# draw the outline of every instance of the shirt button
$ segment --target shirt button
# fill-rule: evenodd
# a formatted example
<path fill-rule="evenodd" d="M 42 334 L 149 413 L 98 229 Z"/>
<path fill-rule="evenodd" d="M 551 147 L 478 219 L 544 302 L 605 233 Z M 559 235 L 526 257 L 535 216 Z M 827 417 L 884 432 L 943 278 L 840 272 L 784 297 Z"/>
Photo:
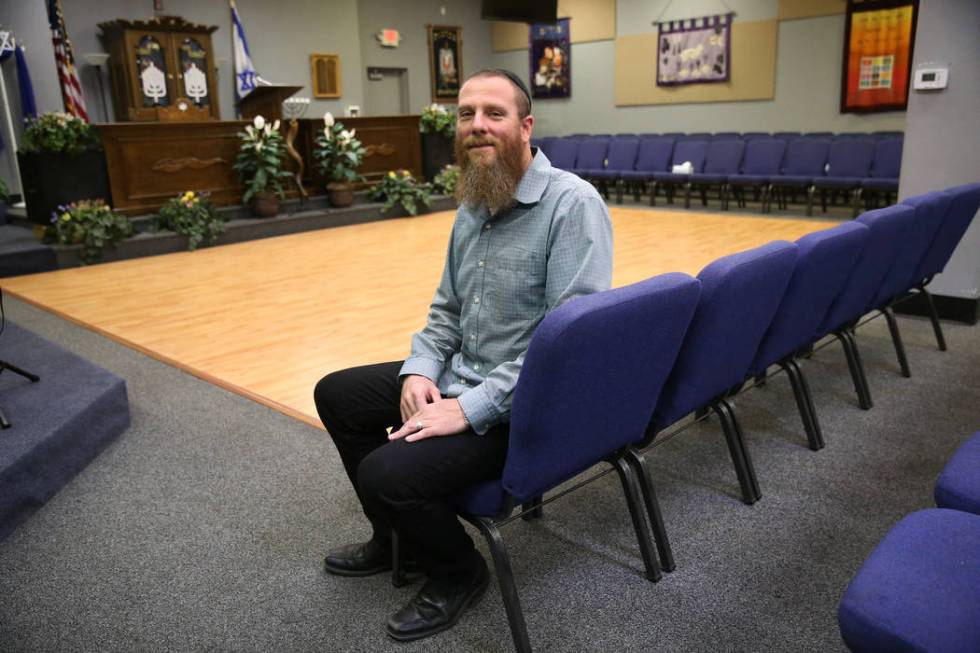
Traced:
<path fill-rule="evenodd" d="M 477 340 L 476 339 L 475 333 L 470 335 L 470 340 L 473 341 Z"/>
<path fill-rule="evenodd" d="M 478 267 L 482 267 L 484 266 L 484 262 L 485 261 L 481 260 L 479 261 L 478 262 Z"/>
<path fill-rule="evenodd" d="M 486 230 L 490 230 L 492 226 L 490 224 L 486 224 L 484 228 Z"/>
<path fill-rule="evenodd" d="M 475 364 L 474 366 L 474 370 L 478 370 L 480 369 L 480 365 L 479 364 Z"/>
<path fill-rule="evenodd" d="M 478 296 L 474 296 L 474 303 L 480 303 L 480 297 Z"/>

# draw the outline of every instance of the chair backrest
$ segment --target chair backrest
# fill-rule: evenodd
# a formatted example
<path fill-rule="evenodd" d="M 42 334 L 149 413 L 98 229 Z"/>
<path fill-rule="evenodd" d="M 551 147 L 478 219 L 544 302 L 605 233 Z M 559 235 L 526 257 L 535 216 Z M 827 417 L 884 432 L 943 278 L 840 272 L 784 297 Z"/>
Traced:
<path fill-rule="evenodd" d="M 553 143 L 558 139 L 552 136 L 548 136 L 546 137 L 542 137 L 538 139 L 538 146 L 549 159 L 549 162 L 552 158 L 552 147 Z"/>
<path fill-rule="evenodd" d="M 671 137 L 642 138 L 641 140 L 635 166 L 635 170 L 651 172 L 663 172 L 669 169 L 670 163 L 675 141 Z"/>
<path fill-rule="evenodd" d="M 678 137 L 679 139 L 700 140 L 707 140 L 711 138 L 711 134 L 708 132 L 695 132 L 684 134 Z"/>
<path fill-rule="evenodd" d="M 790 175 L 823 176 L 826 161 L 831 142 L 827 139 L 815 138 L 801 138 L 792 139 L 788 144 L 783 165 L 783 174 Z"/>
<path fill-rule="evenodd" d="M 862 316 L 881 284 L 914 219 L 914 209 L 904 205 L 894 205 L 864 213 L 855 220 L 870 229 L 866 245 L 843 287 L 831 305 L 817 330 L 817 336 L 823 336 Z"/>
<path fill-rule="evenodd" d="M 866 132 L 842 132 L 836 134 L 833 136 L 834 140 L 862 139 L 868 139 L 872 137 Z"/>
<path fill-rule="evenodd" d="M 762 175 L 774 175 L 779 173 L 786 149 L 786 143 L 785 139 L 769 138 L 758 138 L 746 141 L 745 154 L 742 169 L 743 174 Z"/>
<path fill-rule="evenodd" d="M 701 298 L 679 354 L 655 409 L 653 425 L 656 430 L 661 430 L 744 380 L 762 337 L 769 325 L 791 277 L 797 259 L 797 245 L 784 241 L 774 241 L 760 247 L 721 258 L 705 267 L 698 276 L 702 284 Z"/>
<path fill-rule="evenodd" d="M 899 179 L 901 162 L 902 157 L 903 139 L 894 137 L 877 139 L 875 143 L 875 151 L 870 173 L 872 178 L 884 178 Z"/>
<path fill-rule="evenodd" d="M 694 172 L 702 172 L 705 158 L 709 141 L 702 139 L 695 140 L 679 140 L 674 147 L 672 158 L 672 165 L 677 165 L 688 161 L 692 163 Z"/>
<path fill-rule="evenodd" d="M 980 205 L 980 182 L 946 189 L 944 193 L 950 196 L 950 203 L 944 220 L 912 279 L 913 283 L 925 280 L 943 271 L 945 267 L 976 214 Z"/>
<path fill-rule="evenodd" d="M 613 138 L 637 138 L 637 133 L 622 132 L 614 135 L 613 134 Z"/>
<path fill-rule="evenodd" d="M 826 172 L 826 176 L 840 177 L 863 178 L 868 177 L 875 149 L 875 142 L 866 138 L 849 138 L 833 140 L 829 148 Z"/>
<path fill-rule="evenodd" d="M 741 135 L 744 140 L 754 139 L 765 138 L 771 138 L 770 133 L 766 132 L 746 132 Z"/>
<path fill-rule="evenodd" d="M 898 295 L 914 287 L 920 280 L 913 277 L 944 220 L 950 203 L 950 196 L 940 191 L 933 191 L 925 194 L 907 198 L 900 203 L 914 207 L 915 216 L 909 231 L 894 259 L 893 263 L 868 309 L 878 308 Z"/>
<path fill-rule="evenodd" d="M 742 139 L 742 134 L 738 132 L 729 131 L 731 132 L 717 132 L 712 134 L 711 137 L 712 139 L 725 140 Z"/>
<path fill-rule="evenodd" d="M 807 138 L 832 139 L 834 136 L 833 132 L 825 131 L 816 131 L 814 132 L 807 132 L 802 134 L 802 137 Z"/>
<path fill-rule="evenodd" d="M 553 167 L 565 170 L 569 170 L 575 166 L 578 150 L 580 146 L 580 140 L 576 138 L 566 137 L 556 138 L 550 146 L 551 153 L 547 155 Z"/>
<path fill-rule="evenodd" d="M 633 170 L 636 162 L 640 141 L 635 138 L 615 138 L 610 142 L 607 157 L 607 168 L 611 170 Z"/>
<path fill-rule="evenodd" d="M 797 241 L 798 259 L 791 279 L 777 311 L 759 346 L 750 369 L 750 374 L 755 375 L 813 341 L 817 335 L 817 330 L 833 301 L 839 293 L 859 259 L 870 235 L 870 230 L 862 223 L 854 221 L 803 236 Z"/>
<path fill-rule="evenodd" d="M 684 132 L 668 132 L 660 134 L 661 136 L 674 138 L 675 140 L 686 135 Z"/>
<path fill-rule="evenodd" d="M 904 135 L 904 131 L 876 131 L 871 133 L 871 137 L 875 139 L 886 138 L 896 138 L 903 139 Z"/>
<path fill-rule="evenodd" d="M 602 137 L 596 137 L 581 141 L 579 148 L 575 164 L 575 168 L 584 169 L 599 169 L 603 168 L 610 139 Z"/>
<path fill-rule="evenodd" d="M 726 140 L 715 138 L 708 145 L 704 167 L 704 172 L 716 174 L 736 174 L 739 170 L 746 144 L 740 139 L 730 139 Z"/>
<path fill-rule="evenodd" d="M 771 135 L 775 138 L 780 138 L 785 139 L 788 141 L 797 138 L 801 136 L 801 132 L 782 131 L 784 132 L 776 132 Z"/>
<path fill-rule="evenodd" d="M 700 282 L 683 273 L 669 273 L 625 287 L 572 299 L 546 315 L 534 332 L 517 383 L 512 404 L 508 451 L 501 481 L 504 489 L 520 503 L 537 496 L 607 457 L 611 453 L 642 439 L 664 382 L 671 369 L 699 299 Z"/>

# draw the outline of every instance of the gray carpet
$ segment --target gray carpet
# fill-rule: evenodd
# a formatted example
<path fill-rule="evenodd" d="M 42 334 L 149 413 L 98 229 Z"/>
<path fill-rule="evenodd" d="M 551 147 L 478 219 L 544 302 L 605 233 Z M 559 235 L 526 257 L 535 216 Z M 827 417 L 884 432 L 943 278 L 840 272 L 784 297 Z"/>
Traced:
<path fill-rule="evenodd" d="M 510 651 L 511 641 L 496 584 L 455 629 L 426 641 L 398 645 L 384 634 L 385 617 L 411 596 L 413 588 L 393 589 L 384 575 L 361 580 L 324 577 L 320 564 L 325 549 L 369 534 L 326 434 L 199 380 L 8 297 L 9 317 L 127 380 L 133 427 L 0 546 L 0 651 Z M 948 353 L 937 352 L 927 321 L 902 318 L 913 378 L 900 377 L 883 320 L 876 320 L 858 332 L 876 406 L 867 412 L 858 409 L 839 346 L 827 347 L 805 364 L 828 444 L 822 452 L 808 451 L 789 388 L 782 374 L 736 401 L 765 496 L 753 507 L 743 505 L 717 422 L 709 419 L 657 448 L 649 455 L 679 569 L 656 584 L 646 582 L 617 479 L 612 474 L 548 506 L 543 520 L 504 527 L 533 643 L 537 651 L 843 651 L 836 624 L 836 604 L 853 572 L 887 529 L 905 513 L 932 505 L 932 485 L 945 460 L 980 424 L 980 328 L 947 324 Z"/>

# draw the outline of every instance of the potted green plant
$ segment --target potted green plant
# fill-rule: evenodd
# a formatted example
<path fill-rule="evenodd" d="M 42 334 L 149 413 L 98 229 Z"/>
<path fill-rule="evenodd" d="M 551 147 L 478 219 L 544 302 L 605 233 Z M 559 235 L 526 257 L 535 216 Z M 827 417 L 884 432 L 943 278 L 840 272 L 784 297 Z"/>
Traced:
<path fill-rule="evenodd" d="M 261 115 L 255 117 L 252 124 L 245 127 L 244 131 L 237 133 L 241 144 L 234 168 L 238 172 L 245 189 L 242 200 L 243 204 L 250 205 L 254 216 L 262 217 L 272 217 L 278 213 L 279 202 L 284 196 L 281 180 L 290 174 L 283 170 L 284 145 L 282 136 L 279 130 L 280 120 L 268 124 Z"/>
<path fill-rule="evenodd" d="M 398 171 L 390 171 L 370 190 L 370 198 L 375 201 L 383 202 L 381 213 L 388 212 L 396 206 L 400 206 L 402 211 L 410 215 L 416 215 L 421 207 L 426 207 L 430 206 L 432 188 L 430 184 L 416 180 L 407 169 Z"/>
<path fill-rule="evenodd" d="M 354 137 L 356 130 L 346 130 L 342 123 L 336 121 L 330 112 L 325 112 L 324 117 L 324 128 L 315 140 L 314 156 L 318 163 L 318 168 L 327 178 L 328 200 L 333 207 L 351 206 L 353 199 L 352 183 L 364 180 L 356 171 L 362 163 L 366 150 L 360 141 Z"/>
<path fill-rule="evenodd" d="M 460 169 L 458 165 L 450 164 L 444 167 L 435 177 L 433 184 L 434 190 L 446 195 L 453 195 L 457 186 L 460 173 Z"/>
<path fill-rule="evenodd" d="M 43 233 L 43 242 L 81 246 L 80 258 L 86 265 L 100 260 L 106 247 L 115 247 L 123 240 L 133 235 L 133 227 L 131 221 L 125 216 L 115 212 L 101 199 L 90 200 L 86 199 L 60 206 L 52 213 Z"/>
<path fill-rule="evenodd" d="M 92 125 L 68 113 L 51 112 L 26 118 L 22 143 L 17 155 L 21 174 L 22 192 L 26 204 L 28 219 L 39 225 L 47 225 L 52 211 L 79 199 L 96 197 L 109 198 L 110 194 L 105 157 L 97 131 Z"/>
<path fill-rule="evenodd" d="M 423 166 L 423 177 L 431 182 L 441 169 L 454 162 L 453 143 L 455 133 L 456 117 L 454 111 L 442 104 L 434 103 L 423 108 L 420 116 L 419 129 L 421 133 L 421 139 Z"/>
<path fill-rule="evenodd" d="M 202 244 L 213 244 L 225 230 L 225 220 L 217 214 L 208 194 L 187 191 L 168 201 L 153 218 L 153 226 L 155 230 L 169 230 L 188 237 L 188 249 L 192 251 Z"/>

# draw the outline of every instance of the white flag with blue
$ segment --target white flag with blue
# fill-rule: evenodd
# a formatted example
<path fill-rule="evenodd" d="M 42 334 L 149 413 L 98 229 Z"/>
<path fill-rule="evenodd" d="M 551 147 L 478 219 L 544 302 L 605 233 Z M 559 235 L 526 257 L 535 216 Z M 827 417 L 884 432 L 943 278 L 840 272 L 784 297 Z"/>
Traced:
<path fill-rule="evenodd" d="M 236 76 L 236 95 L 239 100 L 249 94 L 256 86 L 257 75 L 251 60 L 244 30 L 240 20 L 234 0 L 229 0 L 231 9 L 232 17 L 234 56 L 234 61 Z"/>

